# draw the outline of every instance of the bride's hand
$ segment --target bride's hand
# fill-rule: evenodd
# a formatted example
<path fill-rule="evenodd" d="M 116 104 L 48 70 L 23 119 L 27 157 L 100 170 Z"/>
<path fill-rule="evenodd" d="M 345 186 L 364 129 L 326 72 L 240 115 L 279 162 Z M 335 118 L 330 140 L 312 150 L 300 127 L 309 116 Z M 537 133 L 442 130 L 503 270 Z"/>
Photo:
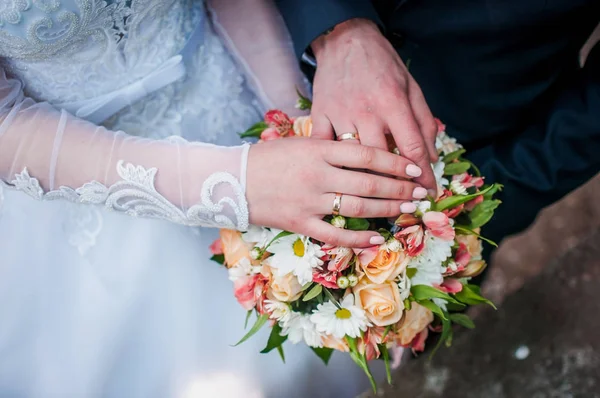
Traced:
<path fill-rule="evenodd" d="M 383 238 L 375 231 L 352 231 L 337 228 L 322 220 L 325 215 L 331 214 L 336 193 L 343 194 L 339 214 L 348 217 L 394 217 L 403 212 L 415 212 L 415 205 L 409 201 L 423 199 L 427 194 L 426 190 L 410 180 L 420 174 L 420 169 L 406 158 L 378 149 L 351 143 L 298 138 L 287 138 L 265 142 L 250 148 L 247 175 L 247 196 L 252 224 L 278 228 L 309 236 L 330 244 L 348 247 L 365 247 L 383 243 Z M 377 175 L 347 169 L 358 169 L 381 174 Z M 401 177 L 402 181 L 391 177 Z"/>

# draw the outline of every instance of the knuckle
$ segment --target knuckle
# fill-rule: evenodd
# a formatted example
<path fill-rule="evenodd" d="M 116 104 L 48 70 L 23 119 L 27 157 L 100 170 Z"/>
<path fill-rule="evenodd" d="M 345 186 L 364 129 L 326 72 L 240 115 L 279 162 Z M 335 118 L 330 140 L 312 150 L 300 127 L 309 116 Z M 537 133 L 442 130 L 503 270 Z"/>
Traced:
<path fill-rule="evenodd" d="M 424 143 L 419 141 L 410 141 L 405 144 L 404 149 L 406 155 L 410 158 L 418 160 L 421 160 L 427 156 L 427 152 L 425 148 Z"/>
<path fill-rule="evenodd" d="M 394 156 L 391 158 L 391 162 L 390 167 L 393 174 L 404 174 L 405 172 L 405 167 L 404 163 L 400 157 L 398 156 Z"/>
<path fill-rule="evenodd" d="M 377 183 L 372 178 L 366 177 L 363 180 L 362 185 L 363 191 L 366 196 L 373 196 L 377 193 L 378 189 Z"/>
<path fill-rule="evenodd" d="M 364 215 L 365 213 L 365 206 L 363 201 L 359 199 L 360 200 L 355 200 L 351 205 L 351 211 L 352 215 L 356 217 L 360 217 Z"/>
<path fill-rule="evenodd" d="M 402 197 L 405 194 L 406 190 L 406 184 L 401 182 L 398 182 L 396 186 L 396 192 L 398 196 L 398 197 Z"/>
<path fill-rule="evenodd" d="M 357 154 L 363 165 L 368 166 L 372 165 L 373 162 L 375 157 L 375 153 L 373 149 L 369 147 L 365 146 L 358 146 L 358 154 Z"/>

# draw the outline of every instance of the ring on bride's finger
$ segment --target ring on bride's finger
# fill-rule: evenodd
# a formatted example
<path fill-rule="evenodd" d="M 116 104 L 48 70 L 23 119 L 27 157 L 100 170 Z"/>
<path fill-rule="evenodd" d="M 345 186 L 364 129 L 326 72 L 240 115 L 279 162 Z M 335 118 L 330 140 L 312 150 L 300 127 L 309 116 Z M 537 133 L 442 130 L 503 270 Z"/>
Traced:
<path fill-rule="evenodd" d="M 339 215 L 340 210 L 341 206 L 342 198 L 343 195 L 339 193 L 336 193 L 335 196 L 333 203 L 332 212 L 333 215 L 335 216 Z"/>
<path fill-rule="evenodd" d="M 356 140 L 358 141 L 360 140 L 359 133 L 357 132 L 348 132 L 340 135 L 337 138 L 338 141 L 352 140 Z"/>

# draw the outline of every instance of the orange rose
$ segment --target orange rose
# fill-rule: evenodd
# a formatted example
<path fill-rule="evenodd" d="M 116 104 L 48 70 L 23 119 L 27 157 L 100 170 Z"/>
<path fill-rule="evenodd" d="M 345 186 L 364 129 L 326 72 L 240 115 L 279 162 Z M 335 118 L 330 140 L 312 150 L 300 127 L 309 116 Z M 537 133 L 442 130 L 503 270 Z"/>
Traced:
<path fill-rule="evenodd" d="M 244 258 L 251 260 L 249 244 L 242 239 L 242 235 L 239 231 L 224 229 L 220 230 L 221 243 L 226 265 L 229 268 L 238 264 L 239 261 Z"/>
<path fill-rule="evenodd" d="M 403 346 L 406 346 L 410 344 L 416 336 L 432 322 L 434 318 L 433 313 L 428 309 L 418 304 L 413 302 L 410 310 L 406 312 L 404 319 L 401 324 L 400 328 L 396 331 L 395 335 L 397 343 Z"/>
<path fill-rule="evenodd" d="M 364 278 L 352 289 L 355 296 L 355 304 L 364 310 L 368 319 L 376 326 L 387 326 L 398 322 L 402 317 L 404 309 L 404 305 L 399 293 L 399 289 L 396 283 L 392 282 L 388 282 L 381 284 L 373 284 L 366 278 Z"/>
<path fill-rule="evenodd" d="M 360 255 L 358 262 L 361 269 L 370 281 L 376 283 L 383 283 L 387 281 L 391 281 L 396 278 L 399 274 L 403 272 L 409 262 L 409 258 L 404 251 L 392 251 L 384 248 L 380 248 L 375 257 L 367 265 L 360 263 Z"/>
<path fill-rule="evenodd" d="M 269 299 L 273 300 L 273 299 L 284 302 L 292 302 L 298 299 L 302 293 L 302 285 L 300 285 L 296 276 L 291 273 L 281 277 L 274 275 L 273 274 L 267 295 Z"/>
<path fill-rule="evenodd" d="M 301 116 L 297 117 L 293 124 L 293 130 L 296 136 L 305 137 L 310 137 L 312 130 L 312 120 L 310 116 Z"/>

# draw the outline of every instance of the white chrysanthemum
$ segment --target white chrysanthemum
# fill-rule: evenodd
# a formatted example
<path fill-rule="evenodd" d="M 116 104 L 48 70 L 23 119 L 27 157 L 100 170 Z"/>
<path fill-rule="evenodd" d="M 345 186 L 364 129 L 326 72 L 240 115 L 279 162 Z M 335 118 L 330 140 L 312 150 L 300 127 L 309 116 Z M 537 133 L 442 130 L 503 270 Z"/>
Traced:
<path fill-rule="evenodd" d="M 450 184 L 450 189 L 454 194 L 459 195 L 465 195 L 467 194 L 467 190 L 465 186 L 459 181 L 457 180 L 453 180 Z"/>
<path fill-rule="evenodd" d="M 320 246 L 310 242 L 308 237 L 292 234 L 281 238 L 271 244 L 267 250 L 273 254 L 268 260 L 269 265 L 277 271 L 278 276 L 284 276 L 292 272 L 298 278 L 298 282 L 303 285 L 312 281 L 314 268 L 321 266 L 324 262 L 319 258 L 325 255 Z"/>
<path fill-rule="evenodd" d="M 416 273 L 411 279 L 412 285 L 426 285 L 431 286 L 443 283 L 443 273 L 447 270 L 442 264 L 446 259 L 452 255 L 451 248 L 454 241 L 446 241 L 433 236 L 429 231 L 426 231 L 424 241 L 425 243 L 423 251 L 416 257 L 411 259 L 407 268 L 416 268 Z"/>
<path fill-rule="evenodd" d="M 407 275 L 406 268 L 405 270 L 399 277 L 398 288 L 399 286 L 400 299 L 403 300 L 407 299 L 410 295 L 410 290 L 412 285 L 411 280 Z"/>
<path fill-rule="evenodd" d="M 445 299 L 437 298 L 432 298 L 433 303 L 435 304 L 439 307 L 444 311 L 447 312 L 447 302 Z"/>
<path fill-rule="evenodd" d="M 270 314 L 269 318 L 279 321 L 277 322 L 285 323 L 289 318 L 292 312 L 291 308 L 290 308 L 289 304 L 274 300 L 265 300 L 265 307 L 266 311 Z"/>
<path fill-rule="evenodd" d="M 437 150 L 442 152 L 445 156 L 446 155 L 455 151 L 462 148 L 462 145 L 458 144 L 455 138 L 451 138 L 444 132 L 438 134 L 436 138 L 435 145 Z"/>
<path fill-rule="evenodd" d="M 417 211 L 422 213 L 423 214 L 431 209 L 431 202 L 428 200 L 425 200 L 421 201 L 413 201 L 413 202 L 417 207 Z"/>
<path fill-rule="evenodd" d="M 314 323 L 318 332 L 333 336 L 339 339 L 349 336 L 355 338 L 360 336 L 362 331 L 366 331 L 367 327 L 371 326 L 366 317 L 364 310 L 354 305 L 354 296 L 349 293 L 340 304 L 341 308 L 337 308 L 333 302 L 329 301 L 318 305 L 317 308 L 310 317 L 310 321 Z"/>
<path fill-rule="evenodd" d="M 398 240 L 394 238 L 391 238 L 385 243 L 381 249 L 383 250 L 387 250 L 389 252 L 398 252 L 402 250 L 403 250 L 403 248 L 402 243 Z"/>
<path fill-rule="evenodd" d="M 242 233 L 242 238 L 245 242 L 253 244 L 258 247 L 263 248 L 281 231 L 276 229 L 270 229 L 253 225 L 250 225 L 247 232 Z"/>
<path fill-rule="evenodd" d="M 436 181 L 438 185 L 442 187 L 446 187 L 450 184 L 449 180 L 443 177 L 445 167 L 445 163 L 441 160 L 439 160 L 434 164 L 432 166 L 433 170 Z"/>
<path fill-rule="evenodd" d="M 288 340 L 294 344 L 303 342 L 312 347 L 322 347 L 322 336 L 316 329 L 315 325 L 310 320 L 310 315 L 307 315 L 296 312 L 292 312 L 286 321 L 281 325 L 282 327 L 281 336 L 288 336 Z"/>

